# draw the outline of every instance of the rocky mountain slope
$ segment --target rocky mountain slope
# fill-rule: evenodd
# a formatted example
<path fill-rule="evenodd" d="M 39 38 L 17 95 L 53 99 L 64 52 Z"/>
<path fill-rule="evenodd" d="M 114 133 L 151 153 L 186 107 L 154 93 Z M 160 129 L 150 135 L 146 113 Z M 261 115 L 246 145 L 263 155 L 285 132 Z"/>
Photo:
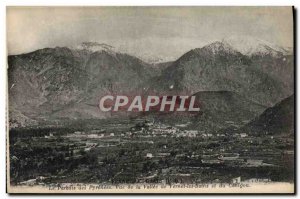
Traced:
<path fill-rule="evenodd" d="M 59 117 L 64 117 L 72 119 L 80 117 L 86 118 L 93 117 L 104 117 L 97 108 L 90 106 L 86 104 L 97 104 L 101 96 L 107 94 L 138 92 L 139 86 L 142 82 L 155 75 L 151 66 L 136 58 L 127 54 L 113 53 L 109 50 L 102 49 L 98 51 L 91 50 L 86 48 L 80 49 L 75 49 L 56 47 L 58 48 L 48 48 L 39 50 L 26 54 L 17 55 L 8 57 L 8 78 L 9 110 L 19 111 L 30 118 L 43 118 L 48 119 L 52 116 Z"/>

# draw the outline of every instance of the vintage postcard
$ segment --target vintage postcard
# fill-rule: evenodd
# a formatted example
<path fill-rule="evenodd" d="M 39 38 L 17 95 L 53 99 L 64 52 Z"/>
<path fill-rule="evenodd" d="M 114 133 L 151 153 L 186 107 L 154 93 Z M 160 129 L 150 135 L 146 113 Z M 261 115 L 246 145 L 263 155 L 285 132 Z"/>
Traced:
<path fill-rule="evenodd" d="M 293 7 L 145 7 L 7 7 L 7 163 L 7 193 L 144 193 L 227 194 L 280 193 L 293 194 L 295 190 L 295 159 L 294 155 L 295 143 L 294 51 Z"/>

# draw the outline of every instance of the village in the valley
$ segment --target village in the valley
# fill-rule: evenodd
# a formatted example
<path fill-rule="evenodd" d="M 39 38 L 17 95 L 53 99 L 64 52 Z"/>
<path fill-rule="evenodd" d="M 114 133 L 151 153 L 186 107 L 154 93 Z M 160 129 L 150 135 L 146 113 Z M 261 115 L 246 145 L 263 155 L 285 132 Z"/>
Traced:
<path fill-rule="evenodd" d="M 190 124 L 167 125 L 159 122 L 142 120 L 121 129 L 122 124 L 114 124 L 110 127 L 98 129 L 84 130 L 36 131 L 28 133 L 17 133 L 11 132 L 10 147 L 10 162 L 11 182 L 16 185 L 44 185 L 56 183 L 102 183 L 109 184 L 132 183 L 161 183 L 165 184 L 188 183 L 226 183 L 286 181 L 293 177 L 292 169 L 294 156 L 293 147 L 293 138 L 289 136 L 273 135 L 252 136 L 246 133 L 225 132 L 207 133 L 202 131 L 185 128 Z"/>

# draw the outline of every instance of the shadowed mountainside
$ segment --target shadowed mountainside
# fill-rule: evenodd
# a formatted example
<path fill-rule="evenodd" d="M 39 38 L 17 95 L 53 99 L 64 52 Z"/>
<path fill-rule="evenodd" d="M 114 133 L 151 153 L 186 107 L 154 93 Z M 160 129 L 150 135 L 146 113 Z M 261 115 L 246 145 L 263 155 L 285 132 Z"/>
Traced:
<path fill-rule="evenodd" d="M 254 119 L 239 131 L 247 132 L 251 134 L 280 135 L 294 135 L 294 113 L 294 95 L 292 95 L 273 106 L 267 109 L 259 116 Z"/>

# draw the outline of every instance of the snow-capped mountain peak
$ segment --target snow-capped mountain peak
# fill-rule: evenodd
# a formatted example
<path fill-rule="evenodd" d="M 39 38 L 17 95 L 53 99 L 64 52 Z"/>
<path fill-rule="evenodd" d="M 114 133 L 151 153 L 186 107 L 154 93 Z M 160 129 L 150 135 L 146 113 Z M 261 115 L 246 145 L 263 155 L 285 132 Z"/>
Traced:
<path fill-rule="evenodd" d="M 105 51 L 111 53 L 115 53 L 115 48 L 112 46 L 104 43 L 90 42 L 82 42 L 81 44 L 75 47 L 74 48 L 74 49 L 81 50 L 87 50 L 93 52 L 101 51 Z"/>
<path fill-rule="evenodd" d="M 210 51 L 214 54 L 216 54 L 220 52 L 224 52 L 232 54 L 234 54 L 239 53 L 233 48 L 232 47 L 232 46 L 225 42 L 215 41 L 217 42 L 214 42 L 203 47 L 202 49 L 205 49 Z"/>
<path fill-rule="evenodd" d="M 243 36 L 244 37 L 236 36 L 232 36 L 223 39 L 222 42 L 228 44 L 238 51 L 245 55 L 249 56 L 258 55 L 269 55 L 276 56 L 283 55 L 288 53 L 288 50 L 284 49 L 284 48 L 266 41 L 259 39 L 251 37 L 247 37 Z"/>

